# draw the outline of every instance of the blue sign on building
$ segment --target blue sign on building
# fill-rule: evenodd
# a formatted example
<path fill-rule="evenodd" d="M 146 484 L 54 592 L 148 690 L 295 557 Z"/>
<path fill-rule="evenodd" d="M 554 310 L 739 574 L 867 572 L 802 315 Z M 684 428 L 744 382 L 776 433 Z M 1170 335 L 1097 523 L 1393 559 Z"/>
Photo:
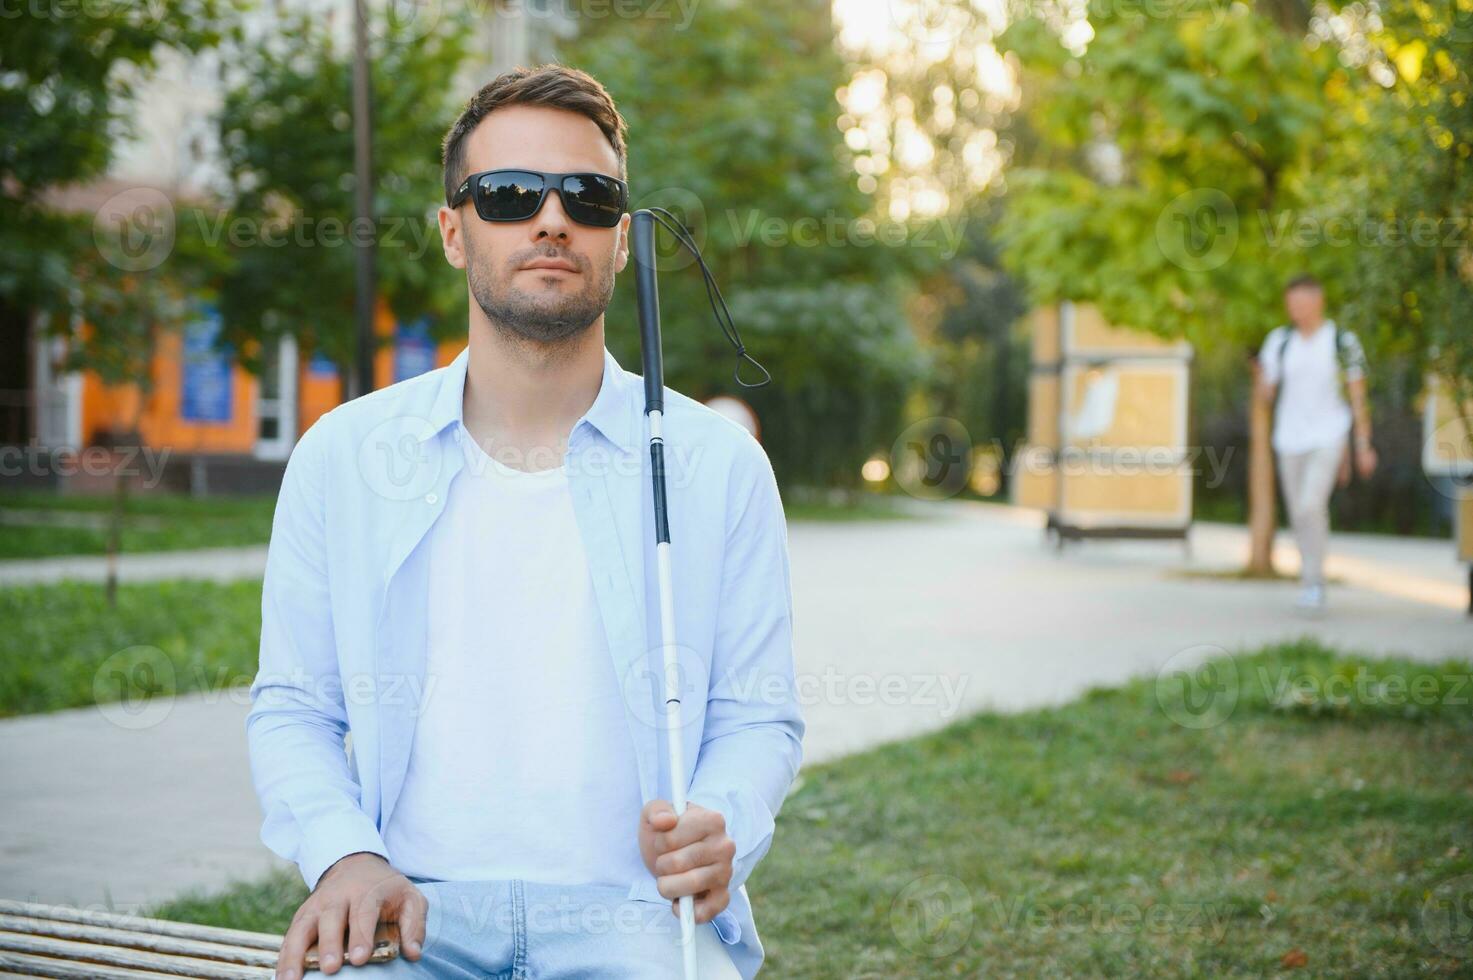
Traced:
<path fill-rule="evenodd" d="M 316 351 L 311 356 L 308 363 L 308 372 L 315 377 L 335 378 L 339 372 L 335 362 L 325 354 L 320 351 Z"/>
<path fill-rule="evenodd" d="M 207 305 L 202 307 L 200 317 L 189 323 L 183 331 L 183 345 L 180 419 L 191 422 L 229 422 L 233 415 L 233 351 L 218 342 L 224 324 L 217 309 Z"/>
<path fill-rule="evenodd" d="M 399 322 L 395 335 L 393 382 L 397 382 L 411 378 L 432 370 L 435 366 L 436 346 L 429 334 L 429 321 L 427 317 L 422 317 L 410 323 Z"/>

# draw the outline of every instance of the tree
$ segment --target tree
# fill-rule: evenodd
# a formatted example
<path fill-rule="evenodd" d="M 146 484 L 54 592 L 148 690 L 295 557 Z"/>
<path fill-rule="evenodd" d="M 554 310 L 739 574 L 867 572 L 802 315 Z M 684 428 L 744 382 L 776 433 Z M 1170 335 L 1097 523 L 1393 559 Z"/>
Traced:
<path fill-rule="evenodd" d="M 1017 320 L 1026 310 L 1019 282 L 1003 268 L 996 235 L 1007 162 L 1018 134 L 1001 128 L 1017 97 L 1000 57 L 991 45 L 995 32 L 991 14 L 971 0 L 889 0 L 881 7 L 835 4 L 840 17 L 840 48 L 849 80 L 839 94 L 844 111 L 837 121 L 855 155 L 861 186 L 872 192 L 878 213 L 943 229 L 947 244 L 921 272 L 920 286 L 906 311 L 931 366 L 912 412 L 958 420 L 973 443 L 990 438 L 1000 448 L 999 472 L 1006 472 L 1006 453 L 1022 432 L 1028 364 Z"/>
<path fill-rule="evenodd" d="M 126 276 L 151 270 L 116 269 L 117 277 L 97 263 L 79 283 L 77 268 L 100 257 L 90 214 L 84 218 L 58 213 L 44 201 L 47 191 L 88 182 L 106 173 L 118 142 L 133 133 L 133 111 L 138 87 L 166 52 L 188 55 L 218 45 L 226 35 L 221 19 L 234 8 L 230 0 L 161 0 L 157 3 L 90 5 L 81 10 L 32 5 L 7 20 L 0 38 L 0 61 L 7 78 L 0 95 L 0 237 L 0 307 L 8 317 L 36 311 L 68 313 L 88 301 L 90 284 L 99 286 L 103 307 Z M 107 323 L 94 323 L 99 346 L 107 342 Z"/>
<path fill-rule="evenodd" d="M 773 384 L 757 391 L 738 390 L 730 377 L 734 359 L 712 320 L 701 278 L 661 234 L 661 302 L 669 383 L 700 398 L 735 389 L 762 418 L 764 442 L 781 480 L 819 485 L 855 485 L 864 459 L 894 441 L 907 393 L 925 369 L 904 306 L 920 269 L 935 260 L 918 227 L 885 220 L 857 180 L 854 153 L 835 124 L 843 110 L 834 93 L 845 83 L 827 0 L 706 3 L 688 25 L 673 21 L 673 4 L 644 4 L 638 16 L 583 21 L 584 31 L 560 49 L 564 60 L 590 72 L 608 87 L 629 124 L 632 207 L 665 206 L 689 224 L 722 288 L 747 347 L 772 371 Z M 638 363 L 632 280 L 624 277 L 609 311 L 609 344 L 625 363 Z"/>
<path fill-rule="evenodd" d="M 1089 20 L 1070 20 L 1061 7 L 1015 21 L 998 40 L 1019 71 L 1029 152 L 1010 169 L 1008 207 L 1002 230 L 1008 259 L 1038 301 L 1069 299 L 1096 303 L 1109 320 L 1204 344 L 1231 343 L 1249 351 L 1282 316 L 1278 302 L 1287 271 L 1310 267 L 1332 284 L 1346 280 L 1352 259 L 1348 252 L 1317 249 L 1285 230 L 1285 221 L 1316 214 L 1343 152 L 1355 143 L 1353 110 L 1368 82 L 1338 62 L 1338 47 L 1284 27 L 1282 9 L 1270 16 L 1247 6 L 1187 4 L 1168 8 L 1104 4 L 1089 7 Z M 1274 484 L 1268 464 L 1266 407 L 1257 407 L 1253 443 L 1258 465 L 1250 477 L 1251 573 L 1270 574 Z"/>
<path fill-rule="evenodd" d="M 440 143 L 463 99 L 450 83 L 465 61 L 467 38 L 472 36 L 467 15 L 447 11 L 431 23 L 394 17 L 372 11 L 374 106 L 375 227 L 366 230 L 353 225 L 353 139 L 350 110 L 351 50 L 314 11 L 283 11 L 284 22 L 267 42 L 236 50 L 228 63 L 229 87 L 218 119 L 231 194 L 224 210 L 196 212 L 188 217 L 226 260 L 220 291 L 227 336 L 242 349 L 266 349 L 285 333 L 341 365 L 354 363 L 353 240 L 366 234 L 378 240 L 378 292 L 401 321 L 430 316 L 433 333 L 448 336 L 464 330 L 464 283 L 443 260 L 435 216 L 443 191 Z"/>
<path fill-rule="evenodd" d="M 155 191 L 124 191 L 94 216 L 58 212 L 46 203 L 47 192 L 92 181 L 106 173 L 119 140 L 131 135 L 137 88 L 167 51 L 187 56 L 218 44 L 226 34 L 221 19 L 234 7 L 228 0 L 163 0 L 159 3 L 87 5 L 81 9 L 33 6 L 8 19 L 0 38 L 0 62 L 8 79 L 0 89 L 0 315 L 11 322 L 40 317 L 47 330 L 68 340 L 61 371 L 93 370 L 106 385 L 133 384 L 139 388 L 138 410 L 151 388 L 152 360 L 160 332 L 181 328 L 190 312 L 182 298 L 198 279 L 197 253 L 174 246 L 171 202 Z M 108 537 L 107 598 L 115 602 L 117 555 L 128 482 L 119 471 Z M 137 414 L 113 435 L 118 439 L 136 439 Z"/>
<path fill-rule="evenodd" d="M 1386 83 L 1383 93 L 1360 117 L 1371 128 L 1363 171 L 1341 190 L 1353 200 L 1374 203 L 1361 218 L 1370 233 L 1368 245 L 1356 253 L 1355 277 L 1363 285 L 1347 316 L 1360 329 L 1375 330 L 1415 355 L 1442 384 L 1464 417 L 1465 432 L 1473 431 L 1473 319 L 1473 127 L 1473 4 L 1452 0 L 1448 4 L 1418 5 L 1395 4 L 1381 12 L 1379 25 L 1366 31 L 1366 60 Z"/>
<path fill-rule="evenodd" d="M 1010 452 L 1024 435 L 1026 394 L 1030 365 L 1026 334 L 1019 328 L 1028 309 L 1021 284 L 1005 269 L 995 237 L 1002 202 L 996 198 L 980 198 L 967 222 L 964 242 L 956 258 L 926 280 L 926 294 L 936 296 L 940 307 L 933 336 L 925 337 L 935 362 L 928 400 L 936 414 L 959 420 L 973 440 L 991 437 L 1000 451 L 997 460 L 1001 473 L 1009 472 Z"/>

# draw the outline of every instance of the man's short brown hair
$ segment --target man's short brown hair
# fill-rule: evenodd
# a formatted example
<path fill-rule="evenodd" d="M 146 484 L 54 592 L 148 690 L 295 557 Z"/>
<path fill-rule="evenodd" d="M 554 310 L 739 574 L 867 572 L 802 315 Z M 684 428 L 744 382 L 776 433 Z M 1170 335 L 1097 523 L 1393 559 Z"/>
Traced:
<path fill-rule="evenodd" d="M 593 76 L 574 68 L 549 62 L 533 68 L 519 67 L 499 76 L 479 90 L 444 137 L 442 148 L 445 191 L 447 203 L 468 174 L 465 147 L 466 136 L 493 110 L 510 105 L 538 105 L 569 110 L 588 117 L 598 125 L 614 149 L 619 162 L 618 176 L 627 181 L 626 125 L 607 90 Z"/>

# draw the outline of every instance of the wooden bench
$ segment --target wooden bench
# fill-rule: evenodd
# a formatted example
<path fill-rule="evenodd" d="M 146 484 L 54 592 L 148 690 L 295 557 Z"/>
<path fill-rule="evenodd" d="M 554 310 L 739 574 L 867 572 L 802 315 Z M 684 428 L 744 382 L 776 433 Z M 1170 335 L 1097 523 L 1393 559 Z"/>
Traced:
<path fill-rule="evenodd" d="M 0 899 L 0 977 L 43 977 L 82 980 L 141 980 L 182 977 L 203 980 L 243 980 L 272 977 L 283 937 L 275 935 Z M 393 925 L 379 924 L 370 962 L 384 962 L 398 956 L 398 933 Z M 308 969 L 316 968 L 316 946 L 308 954 Z"/>

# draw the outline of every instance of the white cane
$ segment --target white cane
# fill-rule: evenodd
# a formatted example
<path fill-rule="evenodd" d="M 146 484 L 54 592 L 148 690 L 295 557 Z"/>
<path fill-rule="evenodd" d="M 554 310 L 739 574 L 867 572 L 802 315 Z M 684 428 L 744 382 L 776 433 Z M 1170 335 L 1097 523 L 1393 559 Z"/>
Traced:
<path fill-rule="evenodd" d="M 632 244 L 636 265 L 635 275 L 649 439 L 655 528 L 665 711 L 672 802 L 677 818 L 686 810 L 679 667 L 675 631 L 669 531 L 663 449 L 663 365 L 654 246 L 654 214 L 642 209 L 632 216 Z M 685 895 L 678 900 L 685 979 L 696 980 L 697 974 L 693 897 Z"/>
<path fill-rule="evenodd" d="M 739 358 L 733 377 L 738 385 L 749 388 L 761 387 L 772 379 L 766 370 L 746 352 L 715 281 L 689 232 L 674 215 L 662 208 L 640 209 L 631 216 L 631 242 L 635 265 L 636 291 L 650 451 L 659 599 L 665 711 L 672 803 L 678 818 L 687 808 L 682 736 L 681 678 L 675 629 L 663 437 L 663 360 L 655 256 L 655 224 L 658 220 L 695 258 L 702 273 L 715 317 Z M 684 895 L 678 901 L 685 979 L 697 980 L 693 897 Z M 762 372 L 763 380 L 751 384 L 740 377 L 740 360 L 746 360 Z"/>

